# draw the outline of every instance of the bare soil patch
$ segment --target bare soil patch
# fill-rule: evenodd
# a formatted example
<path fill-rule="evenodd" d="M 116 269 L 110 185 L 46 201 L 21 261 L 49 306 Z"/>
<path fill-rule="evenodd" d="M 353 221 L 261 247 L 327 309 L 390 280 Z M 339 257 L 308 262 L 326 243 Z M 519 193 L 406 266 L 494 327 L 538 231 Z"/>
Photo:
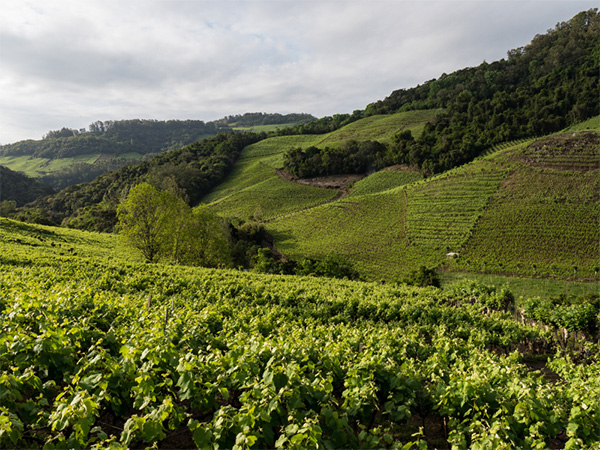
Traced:
<path fill-rule="evenodd" d="M 281 177 L 299 184 L 342 190 L 348 190 L 353 183 L 360 180 L 365 177 L 365 175 L 359 174 L 353 174 L 337 175 L 309 178 L 298 178 L 293 176 L 283 169 L 277 169 L 277 174 Z"/>

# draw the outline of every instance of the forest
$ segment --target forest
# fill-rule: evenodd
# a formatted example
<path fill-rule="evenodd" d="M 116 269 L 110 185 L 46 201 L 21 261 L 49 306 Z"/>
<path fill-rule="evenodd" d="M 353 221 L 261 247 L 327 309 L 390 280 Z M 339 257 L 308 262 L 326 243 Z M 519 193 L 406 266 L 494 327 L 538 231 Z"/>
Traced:
<path fill-rule="evenodd" d="M 161 154 L 149 160 L 133 165 L 129 165 L 117 170 L 100 176 L 92 182 L 71 186 L 53 196 L 36 200 L 20 211 L 15 217 L 22 220 L 101 231 L 112 231 L 116 223 L 116 206 L 127 196 L 128 190 L 145 180 L 159 189 L 172 189 L 190 205 L 196 205 L 209 190 L 223 179 L 244 147 L 264 137 L 263 135 L 251 133 L 221 133 L 214 137 L 205 139 L 177 150 Z"/>
<path fill-rule="evenodd" d="M 134 120 L 98 121 L 91 123 L 88 130 L 84 129 L 78 130 L 67 128 L 48 132 L 41 140 L 28 140 L 0 146 L 0 156 L 20 156 L 24 155 L 51 159 L 71 157 L 77 155 L 97 153 L 103 154 L 118 155 L 135 152 L 143 155 L 159 153 L 184 146 L 206 137 L 214 135 L 222 128 L 211 121 L 207 123 L 197 120 L 174 120 L 164 121 L 132 119 Z"/>
<path fill-rule="evenodd" d="M 385 99 L 371 104 L 363 111 L 323 118 L 315 122 L 297 127 L 297 133 L 321 133 L 328 132 L 364 117 L 410 110 L 443 108 L 444 112 L 427 124 L 421 136 L 415 140 L 410 134 L 400 131 L 393 145 L 388 145 L 386 165 L 405 164 L 418 168 L 426 175 L 443 172 L 473 159 L 484 151 L 497 144 L 522 138 L 546 135 L 600 114 L 599 81 L 600 61 L 597 42 L 600 31 L 600 18 L 596 9 L 580 13 L 568 22 L 561 23 L 543 35 L 538 35 L 526 46 L 509 51 L 506 59 L 490 63 L 484 62 L 477 67 L 463 69 L 427 82 L 414 88 L 394 91 Z M 295 175 L 311 177 L 320 174 L 347 173 L 363 173 L 367 170 L 380 168 L 381 163 L 374 165 L 375 155 L 366 155 L 357 145 L 353 151 L 343 148 L 345 155 L 356 161 L 348 167 L 340 168 L 331 149 L 308 149 L 302 154 L 296 149 L 289 149 L 286 168 Z"/>

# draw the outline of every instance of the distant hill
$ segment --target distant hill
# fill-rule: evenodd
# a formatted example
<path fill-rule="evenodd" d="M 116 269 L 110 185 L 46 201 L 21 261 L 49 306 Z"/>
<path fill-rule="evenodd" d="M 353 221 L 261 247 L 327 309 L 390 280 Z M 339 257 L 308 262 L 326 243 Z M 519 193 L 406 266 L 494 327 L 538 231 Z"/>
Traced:
<path fill-rule="evenodd" d="M 318 119 L 310 114 L 300 113 L 293 113 L 284 115 L 277 113 L 268 114 L 268 113 L 257 112 L 255 113 L 246 113 L 242 115 L 230 115 L 214 122 L 221 126 L 228 126 L 233 128 L 252 127 L 270 125 L 281 125 L 300 124 L 310 122 Z"/>
<path fill-rule="evenodd" d="M 38 158 L 57 159 L 90 154 L 122 155 L 129 153 L 136 153 L 143 155 L 163 152 L 170 149 L 179 148 L 206 137 L 215 135 L 219 130 L 219 126 L 214 123 L 195 120 L 181 121 L 177 120 L 163 121 L 133 119 L 135 120 L 97 121 L 91 124 L 88 130 L 77 130 L 65 128 L 47 133 L 42 140 L 28 140 L 0 146 L 0 156 L 28 156 Z"/>
<path fill-rule="evenodd" d="M 53 190 L 49 187 L 44 185 L 36 180 L 17 172 L 12 171 L 6 167 L 0 165 L 0 203 L 6 201 L 14 201 L 17 206 L 22 206 L 40 197 L 52 194 Z"/>
<path fill-rule="evenodd" d="M 116 221 L 116 207 L 126 196 L 130 188 L 141 182 L 148 182 L 159 188 L 173 190 L 190 204 L 194 205 L 224 178 L 244 147 L 266 136 L 253 133 L 229 133 L 219 134 L 181 148 L 158 155 L 151 159 L 137 164 L 127 166 L 100 176 L 91 182 L 71 186 L 50 197 L 39 199 L 20 212 L 17 218 L 21 220 L 32 220 L 37 221 L 39 217 L 46 217 L 43 222 L 99 231 L 112 231 Z"/>
<path fill-rule="evenodd" d="M 91 181 L 100 175 L 143 160 L 167 151 L 181 148 L 205 138 L 215 136 L 218 132 L 232 131 L 234 127 L 249 127 L 259 131 L 271 127 L 283 127 L 293 124 L 303 123 L 316 118 L 308 114 L 287 114 L 247 113 L 243 115 L 229 116 L 218 121 L 206 122 L 198 120 L 174 120 L 164 121 L 132 119 L 134 120 L 97 121 L 89 125 L 88 129 L 80 130 L 65 128 L 48 132 L 41 140 L 27 140 L 0 146 L 0 164 L 38 179 L 56 190 L 60 190 L 72 185 Z"/>

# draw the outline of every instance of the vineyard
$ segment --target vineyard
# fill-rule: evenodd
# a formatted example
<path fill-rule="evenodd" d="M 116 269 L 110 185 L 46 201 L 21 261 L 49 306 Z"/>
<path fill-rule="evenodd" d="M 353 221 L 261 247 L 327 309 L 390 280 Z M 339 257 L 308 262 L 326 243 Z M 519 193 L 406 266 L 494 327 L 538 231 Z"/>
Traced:
<path fill-rule="evenodd" d="M 588 305 L 564 306 L 563 315 L 574 318 L 560 325 L 577 338 L 566 346 L 551 322 L 547 328 L 528 324 L 544 315 L 538 304 L 527 305 L 522 323 L 515 320 L 515 301 L 509 291 L 463 282 L 444 290 L 304 277 L 274 276 L 128 262 L 118 237 L 2 221 L 0 248 L 0 442 L 2 448 L 321 448 L 596 448 L 600 442 L 600 364 L 597 345 L 591 339 L 598 330 L 598 318 Z"/>
<path fill-rule="evenodd" d="M 504 155 L 507 165 L 511 170 L 503 182 L 501 190 L 482 214 L 471 238 L 465 248 L 458 266 L 472 270 L 537 275 L 571 277 L 594 277 L 598 275 L 600 248 L 600 228 L 597 223 L 600 212 L 598 198 L 600 183 L 597 170 L 590 170 L 590 162 L 598 152 L 598 134 L 590 134 L 583 139 L 577 139 L 571 145 L 563 143 L 574 138 L 568 134 L 515 147 Z M 561 145 L 564 155 L 570 155 L 568 160 L 550 156 L 548 141 Z M 579 151 L 572 152 L 573 147 Z"/>
<path fill-rule="evenodd" d="M 589 283 L 598 278 L 600 253 L 598 179 L 598 120 L 590 120 L 564 132 L 536 139 L 514 141 L 498 145 L 492 151 L 468 164 L 426 179 L 418 172 L 396 167 L 370 174 L 343 191 L 296 183 L 277 175 L 283 164 L 283 154 L 290 148 L 331 145 L 350 139 L 362 141 L 380 136 L 385 140 L 399 130 L 410 129 L 418 135 L 426 117 L 421 110 L 385 116 L 366 117 L 327 135 L 282 136 L 264 140 L 246 148 L 226 181 L 204 199 L 221 216 L 253 217 L 265 221 L 265 227 L 274 236 L 277 249 L 290 258 L 323 257 L 333 253 L 353 262 L 359 272 L 367 279 L 396 281 L 421 265 L 440 268 L 444 273 L 454 272 L 573 279 Z"/>
<path fill-rule="evenodd" d="M 406 215 L 407 237 L 411 245 L 451 252 L 457 252 L 465 245 L 476 222 L 491 198 L 499 189 L 504 173 L 500 172 L 491 172 L 487 173 L 483 171 L 459 175 L 449 174 L 408 190 L 408 205 Z"/>

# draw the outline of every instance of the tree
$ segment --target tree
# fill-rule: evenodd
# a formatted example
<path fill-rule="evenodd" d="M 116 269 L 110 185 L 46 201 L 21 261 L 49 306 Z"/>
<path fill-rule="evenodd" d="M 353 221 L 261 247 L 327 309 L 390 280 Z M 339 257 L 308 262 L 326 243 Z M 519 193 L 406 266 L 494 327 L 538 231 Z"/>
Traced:
<path fill-rule="evenodd" d="M 188 207 L 186 212 L 182 211 L 175 223 L 177 235 L 176 239 L 177 245 L 173 247 L 174 253 L 173 255 L 178 262 L 189 265 L 196 265 L 206 267 L 230 266 L 231 260 L 229 246 L 224 225 L 219 217 L 215 214 L 204 204 L 192 209 Z"/>
<path fill-rule="evenodd" d="M 142 183 L 132 189 L 124 202 L 118 207 L 117 214 L 121 231 L 136 249 L 140 250 L 148 262 L 154 262 L 162 258 L 180 264 L 216 267 L 230 265 L 231 259 L 225 228 L 220 219 L 206 205 L 193 209 L 171 192 L 158 190 L 147 183 Z"/>
<path fill-rule="evenodd" d="M 435 269 L 431 268 L 427 268 L 424 266 L 420 266 L 420 268 L 411 272 L 404 282 L 409 285 L 426 287 L 427 286 L 431 286 L 440 287 L 440 281 Z"/>
<path fill-rule="evenodd" d="M 170 239 L 168 221 L 172 207 L 171 194 L 159 191 L 146 183 L 142 183 L 131 189 L 125 201 L 118 206 L 117 215 L 121 231 L 135 248 L 141 251 L 145 258 L 150 262 L 154 262 L 167 247 Z"/>

